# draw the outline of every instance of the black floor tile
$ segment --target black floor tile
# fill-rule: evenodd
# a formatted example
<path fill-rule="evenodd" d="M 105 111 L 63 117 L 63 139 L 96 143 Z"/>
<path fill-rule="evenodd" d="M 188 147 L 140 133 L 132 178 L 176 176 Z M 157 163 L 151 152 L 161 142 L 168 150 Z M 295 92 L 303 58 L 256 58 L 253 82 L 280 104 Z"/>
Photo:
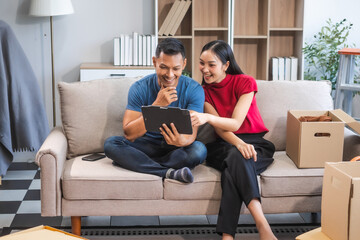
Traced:
<path fill-rule="evenodd" d="M 24 200 L 40 200 L 40 190 L 28 190 L 24 198 Z"/>
<path fill-rule="evenodd" d="M 37 170 L 39 167 L 34 163 L 19 162 L 15 162 L 11 164 L 8 169 L 9 170 L 13 171 L 14 170 Z"/>
<path fill-rule="evenodd" d="M 18 210 L 19 206 L 21 205 L 21 201 L 0 201 L 0 214 L 15 214 Z"/>
<path fill-rule="evenodd" d="M 32 182 L 32 180 L 2 180 L 2 184 L 0 186 L 0 190 L 15 190 L 24 189 L 28 189 Z"/>
<path fill-rule="evenodd" d="M 38 170 L 34 178 L 35 179 L 40 179 L 40 170 Z"/>
<path fill-rule="evenodd" d="M 10 227 L 14 228 L 19 227 L 34 227 L 40 225 L 48 225 L 57 228 L 61 227 L 62 217 L 43 217 L 42 218 L 40 214 L 16 214 L 14 218 Z"/>

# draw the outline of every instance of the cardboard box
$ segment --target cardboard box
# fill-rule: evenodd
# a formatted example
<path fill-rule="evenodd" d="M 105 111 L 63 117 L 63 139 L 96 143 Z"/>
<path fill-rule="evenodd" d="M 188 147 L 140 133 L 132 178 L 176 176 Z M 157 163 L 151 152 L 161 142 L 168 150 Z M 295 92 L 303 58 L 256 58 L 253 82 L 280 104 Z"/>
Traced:
<path fill-rule="evenodd" d="M 333 240 L 356 240 L 360 239 L 360 166 L 360 162 L 341 162 L 337 163 L 326 163 L 325 167 L 323 183 L 322 202 L 322 210 L 321 214 L 322 224 L 322 231 Z"/>
<path fill-rule="evenodd" d="M 314 111 L 290 110 L 288 113 L 287 119 L 286 152 L 290 158 L 294 161 L 298 168 L 317 168 L 324 167 L 325 162 L 335 162 L 342 161 L 343 155 L 344 133 L 344 129 L 345 123 L 338 117 L 334 111 Z M 321 115 L 331 116 L 332 120 L 331 122 L 300 122 L 298 119 L 302 116 L 319 116 Z"/>
<path fill-rule="evenodd" d="M 296 240 L 331 240 L 326 234 L 321 231 L 322 230 L 321 227 L 315 229 L 300 235 L 296 237 Z"/>
<path fill-rule="evenodd" d="M 18 232 L 2 237 L 0 237 L 1 240 L 25 240 L 23 239 L 30 240 L 50 240 L 48 239 L 55 240 L 73 240 L 86 239 L 79 236 L 75 235 L 47 226 L 40 225 L 42 226 L 39 226 L 22 231 Z"/>

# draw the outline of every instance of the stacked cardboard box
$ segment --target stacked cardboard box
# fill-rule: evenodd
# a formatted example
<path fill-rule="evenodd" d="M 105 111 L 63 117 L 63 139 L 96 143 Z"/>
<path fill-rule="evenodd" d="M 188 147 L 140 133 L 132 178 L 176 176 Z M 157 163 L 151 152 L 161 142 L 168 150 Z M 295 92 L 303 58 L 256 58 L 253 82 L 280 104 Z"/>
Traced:
<path fill-rule="evenodd" d="M 360 238 L 360 186 L 360 162 L 341 162 L 337 163 L 326 163 L 325 168 L 323 184 L 321 221 L 321 228 L 319 228 L 301 235 L 296 238 L 298 240 L 356 240 Z"/>

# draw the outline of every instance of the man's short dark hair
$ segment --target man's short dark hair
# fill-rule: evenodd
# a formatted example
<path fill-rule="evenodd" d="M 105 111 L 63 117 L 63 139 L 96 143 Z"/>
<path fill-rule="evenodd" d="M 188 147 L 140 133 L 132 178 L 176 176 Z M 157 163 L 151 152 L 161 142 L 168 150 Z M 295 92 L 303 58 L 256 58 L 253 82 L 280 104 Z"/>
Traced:
<path fill-rule="evenodd" d="M 155 54 L 157 58 L 159 57 L 161 52 L 162 52 L 167 55 L 176 55 L 180 52 L 184 60 L 185 58 L 185 48 L 181 41 L 177 40 L 179 39 L 171 38 L 167 38 L 158 43 Z"/>

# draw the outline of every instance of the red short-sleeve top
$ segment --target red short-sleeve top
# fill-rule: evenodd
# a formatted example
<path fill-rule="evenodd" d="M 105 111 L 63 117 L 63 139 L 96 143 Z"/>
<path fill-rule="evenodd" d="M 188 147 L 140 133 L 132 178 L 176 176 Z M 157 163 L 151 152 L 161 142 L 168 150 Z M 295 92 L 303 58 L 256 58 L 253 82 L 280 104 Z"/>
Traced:
<path fill-rule="evenodd" d="M 220 83 L 206 84 L 206 82 L 203 86 L 205 94 L 205 102 L 207 102 L 213 106 L 219 115 L 219 116 L 231 118 L 235 107 L 241 95 L 252 92 L 257 93 L 257 85 L 255 79 L 252 77 L 244 74 L 234 75 L 227 74 L 225 78 Z M 256 103 L 256 99 L 255 94 L 249 109 L 249 110 L 243 123 L 238 130 L 234 132 L 235 134 L 268 132 L 268 130 L 265 126 Z"/>

